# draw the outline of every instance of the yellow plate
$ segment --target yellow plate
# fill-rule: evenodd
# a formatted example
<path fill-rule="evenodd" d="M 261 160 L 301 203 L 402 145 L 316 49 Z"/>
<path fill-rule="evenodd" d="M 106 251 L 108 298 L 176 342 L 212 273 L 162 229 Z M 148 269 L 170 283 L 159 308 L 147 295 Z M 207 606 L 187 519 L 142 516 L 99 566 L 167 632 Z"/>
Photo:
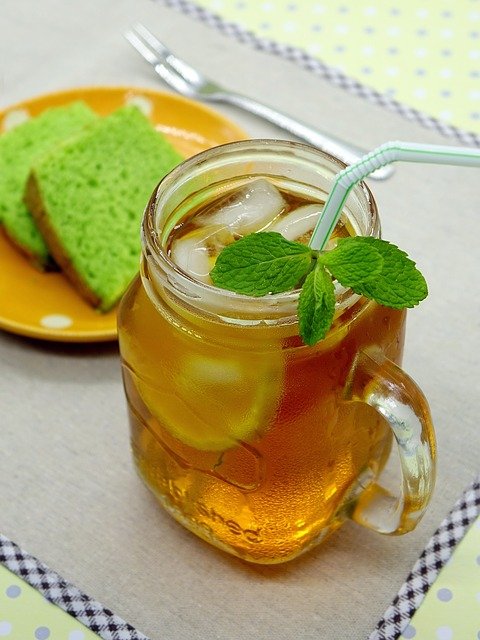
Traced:
<path fill-rule="evenodd" d="M 88 342 L 116 340 L 116 309 L 102 315 L 88 305 L 76 292 L 61 273 L 42 273 L 35 270 L 23 256 L 13 247 L 4 234 L 0 232 L 0 328 L 21 335 L 48 340 L 70 342 Z M 219 114 L 199 104 L 184 98 L 147 89 L 127 87 L 88 87 L 69 90 L 38 97 L 16 104 L 0 113 L 0 133 L 6 129 L 11 123 L 40 113 L 49 107 L 61 105 L 77 100 L 83 100 L 100 115 L 105 115 L 127 103 L 135 103 L 147 113 L 157 128 L 161 130 L 183 156 L 188 157 L 213 146 L 247 138 L 246 132 Z"/>

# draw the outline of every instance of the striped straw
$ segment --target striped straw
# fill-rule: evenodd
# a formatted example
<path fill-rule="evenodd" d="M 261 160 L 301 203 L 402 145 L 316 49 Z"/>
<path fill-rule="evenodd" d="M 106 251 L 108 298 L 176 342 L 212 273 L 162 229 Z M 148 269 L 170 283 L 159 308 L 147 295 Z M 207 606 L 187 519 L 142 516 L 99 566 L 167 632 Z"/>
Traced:
<path fill-rule="evenodd" d="M 338 173 L 321 214 L 311 237 L 310 244 L 311 249 L 323 250 L 327 243 L 338 221 L 345 203 L 352 188 L 359 182 L 364 179 L 374 171 L 393 162 L 398 161 L 480 167 L 480 150 L 460 147 L 421 144 L 398 141 L 385 143 L 366 155 L 357 162 L 347 167 Z"/>

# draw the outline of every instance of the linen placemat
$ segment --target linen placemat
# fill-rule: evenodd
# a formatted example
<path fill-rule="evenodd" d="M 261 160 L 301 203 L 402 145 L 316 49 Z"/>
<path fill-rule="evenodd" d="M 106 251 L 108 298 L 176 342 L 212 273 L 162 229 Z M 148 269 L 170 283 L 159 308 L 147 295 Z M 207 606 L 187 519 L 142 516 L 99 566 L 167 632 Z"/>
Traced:
<path fill-rule="evenodd" d="M 401 588 L 368 640 L 423 640 L 434 636 L 439 640 L 467 639 L 480 637 L 480 615 L 471 615 L 480 606 L 480 581 L 478 576 L 480 561 L 480 475 L 464 492 L 432 537 Z M 146 636 L 79 589 L 65 580 L 61 576 L 4 536 L 0 534 L 0 636 L 13 640 L 46 640 L 56 638 L 70 640 L 149 640 Z"/>

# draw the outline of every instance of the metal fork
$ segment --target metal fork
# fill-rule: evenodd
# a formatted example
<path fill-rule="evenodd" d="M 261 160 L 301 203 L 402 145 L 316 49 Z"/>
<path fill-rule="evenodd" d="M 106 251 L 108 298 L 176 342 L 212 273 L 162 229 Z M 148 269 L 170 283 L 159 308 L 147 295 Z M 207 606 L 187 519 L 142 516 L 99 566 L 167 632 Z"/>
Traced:
<path fill-rule="evenodd" d="M 289 116 L 255 100 L 222 87 L 176 56 L 143 25 L 138 23 L 125 33 L 125 37 L 147 62 L 151 64 L 157 74 L 170 86 L 179 93 L 188 97 L 205 101 L 229 103 L 261 117 L 314 146 L 341 159 L 347 164 L 351 164 L 367 153 L 367 151 L 324 132 L 319 131 Z M 377 179 L 384 179 L 390 176 L 393 170 L 391 165 L 377 170 L 369 177 Z"/>

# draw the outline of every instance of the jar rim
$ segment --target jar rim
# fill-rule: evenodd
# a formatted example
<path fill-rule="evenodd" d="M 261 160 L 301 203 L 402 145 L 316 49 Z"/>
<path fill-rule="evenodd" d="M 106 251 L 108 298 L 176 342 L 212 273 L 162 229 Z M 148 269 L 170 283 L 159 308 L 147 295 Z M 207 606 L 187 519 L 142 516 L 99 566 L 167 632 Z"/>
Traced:
<path fill-rule="evenodd" d="M 299 290 L 290 291 L 258 297 L 254 297 L 219 288 L 195 279 L 176 265 L 171 259 L 164 247 L 157 221 L 157 215 L 160 203 L 174 192 L 176 183 L 187 173 L 196 168 L 209 163 L 213 159 L 220 158 L 246 151 L 253 153 L 269 151 L 303 154 L 304 159 L 311 159 L 313 165 L 320 161 L 324 168 L 328 164 L 335 168 L 336 173 L 346 167 L 345 163 L 330 154 L 303 143 L 272 139 L 252 139 L 222 144 L 203 151 L 181 162 L 158 183 L 146 207 L 142 225 L 142 240 L 144 251 L 166 277 L 170 284 L 174 283 L 177 290 L 188 294 L 190 301 L 194 304 L 205 296 L 220 296 L 223 301 L 229 300 L 229 304 L 255 306 L 259 310 L 266 307 L 289 308 L 298 302 Z M 368 207 L 368 232 L 364 235 L 380 236 L 380 224 L 376 202 L 371 191 L 366 183 L 362 181 L 356 185 L 352 191 L 363 197 Z M 337 307 L 348 308 L 360 297 L 348 289 L 336 287 Z"/>

